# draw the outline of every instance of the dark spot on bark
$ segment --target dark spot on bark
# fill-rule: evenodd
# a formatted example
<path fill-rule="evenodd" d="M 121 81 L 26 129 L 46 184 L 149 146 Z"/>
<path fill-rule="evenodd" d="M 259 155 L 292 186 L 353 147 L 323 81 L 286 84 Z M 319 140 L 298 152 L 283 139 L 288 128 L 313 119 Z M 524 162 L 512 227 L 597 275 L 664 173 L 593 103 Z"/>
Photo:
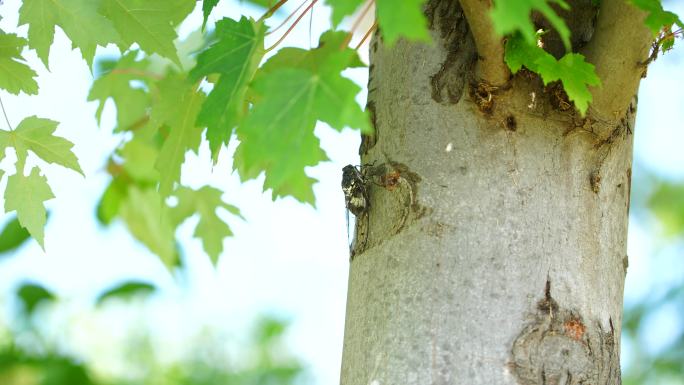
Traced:
<path fill-rule="evenodd" d="M 430 82 L 433 100 L 439 103 L 448 104 L 455 104 L 459 102 L 472 71 L 473 66 L 477 59 L 474 42 L 461 7 L 458 1 L 448 0 L 429 0 L 426 5 L 426 14 L 431 29 L 439 29 L 442 46 L 446 52 L 446 58 L 438 71 L 431 77 Z"/>
<path fill-rule="evenodd" d="M 589 178 L 591 190 L 596 194 L 598 194 L 600 190 L 600 186 L 601 178 L 600 170 L 596 170 L 592 171 Z"/>
<path fill-rule="evenodd" d="M 547 313 L 552 314 L 558 310 L 558 306 L 556 302 L 551 295 L 551 283 L 549 279 L 547 279 L 545 287 L 545 291 L 544 298 L 538 302 L 537 307 L 539 311 Z"/>
<path fill-rule="evenodd" d="M 625 275 L 627 272 L 627 271 L 629 264 L 629 260 L 628 255 L 625 255 L 622 260 L 622 263 Z"/>
<path fill-rule="evenodd" d="M 511 115 L 510 115 L 506 117 L 505 122 L 506 129 L 513 132 L 517 130 L 517 122 L 515 116 Z"/>
<path fill-rule="evenodd" d="M 548 84 L 544 89 L 545 94 L 547 94 L 552 107 L 556 110 L 563 112 L 568 111 L 572 111 L 574 104 L 571 102 L 560 81 L 556 81 Z"/>
<path fill-rule="evenodd" d="M 491 115 L 494 107 L 495 101 L 495 92 L 499 89 L 481 81 L 480 83 L 476 84 L 471 84 L 469 88 L 469 95 L 470 97 L 478 107 L 481 112 L 486 115 Z"/>
<path fill-rule="evenodd" d="M 615 342 L 615 332 L 611 317 L 608 321 L 611 331 L 604 331 L 601 321 L 588 322 L 577 312 L 564 308 L 555 302 L 551 296 L 549 279 L 547 281 L 544 296 L 540 301 L 537 311 L 529 316 L 528 320 L 513 343 L 511 351 L 512 357 L 508 366 L 517 379 L 518 384 L 525 385 L 552 384 L 577 385 L 584 384 L 620 384 L 619 352 Z M 555 306 L 556 310 L 552 315 L 547 310 Z"/>

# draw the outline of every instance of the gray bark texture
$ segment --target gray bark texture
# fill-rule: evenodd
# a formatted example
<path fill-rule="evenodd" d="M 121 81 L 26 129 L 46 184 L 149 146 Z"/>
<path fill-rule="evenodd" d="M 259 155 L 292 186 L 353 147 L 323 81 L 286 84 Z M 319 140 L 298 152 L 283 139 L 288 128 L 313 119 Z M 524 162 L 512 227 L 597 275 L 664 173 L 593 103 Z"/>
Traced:
<path fill-rule="evenodd" d="M 498 88 L 478 80 L 476 47 L 461 7 L 455 0 L 430 0 L 426 6 L 434 41 L 432 45 L 401 41 L 391 48 L 383 47 L 381 33 L 372 40 L 368 106 L 376 129 L 375 135 L 364 137 L 360 151 L 371 204 L 368 213 L 358 217 L 350 271 L 341 381 L 343 385 L 460 384 L 620 384 L 619 346 L 624 278 L 627 267 L 626 243 L 631 174 L 633 128 L 636 99 L 622 106 L 618 114 L 589 113 L 585 119 L 575 111 L 558 85 L 545 86 L 536 75 L 524 71 L 511 78 L 507 85 Z"/>

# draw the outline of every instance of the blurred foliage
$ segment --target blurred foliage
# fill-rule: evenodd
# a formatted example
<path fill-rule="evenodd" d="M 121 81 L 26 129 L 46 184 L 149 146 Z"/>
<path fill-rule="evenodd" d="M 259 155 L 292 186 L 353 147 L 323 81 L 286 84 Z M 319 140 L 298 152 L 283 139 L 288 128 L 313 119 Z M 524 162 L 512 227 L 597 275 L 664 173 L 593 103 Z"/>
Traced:
<path fill-rule="evenodd" d="M 149 283 L 140 281 L 127 281 L 108 289 L 98 296 L 96 302 L 99 306 L 109 299 L 114 298 L 128 299 L 137 296 L 146 296 L 152 293 L 156 290 L 155 286 Z"/>
<path fill-rule="evenodd" d="M 0 384 L 5 385 L 285 385 L 299 383 L 303 370 L 302 365 L 288 353 L 283 344 L 282 338 L 287 326 L 283 321 L 266 317 L 257 323 L 246 347 L 241 347 L 240 356 L 231 361 L 218 351 L 225 348 L 218 339 L 197 338 L 188 348 L 187 360 L 170 364 L 160 363 L 151 341 L 144 334 L 129 340 L 130 371 L 115 376 L 102 374 L 91 368 L 89 363 L 68 355 L 54 348 L 45 348 L 51 344 L 36 330 L 26 324 L 14 325 L 23 331 L 13 330 L 8 341 L 0 340 Z M 15 336 L 32 334 L 34 344 L 21 344 Z M 103 338 L 94 334 L 91 338 Z"/>
<path fill-rule="evenodd" d="M 671 384 L 684 384 L 684 264 L 670 266 L 680 271 L 679 279 L 672 283 L 661 283 L 655 287 L 651 287 L 649 295 L 640 302 L 626 305 L 623 321 L 623 341 L 627 346 L 628 354 L 623 357 L 623 384 L 628 385 Z M 642 178 L 643 183 L 635 182 L 636 193 L 632 200 L 632 212 L 636 211 L 636 215 L 647 222 L 656 219 L 663 241 L 662 245 L 674 246 L 680 255 L 684 238 L 684 182 L 678 183 L 663 180 L 644 171 Z M 664 330 L 656 331 L 673 337 L 661 347 L 654 349 L 648 336 L 653 334 L 654 330 L 661 327 L 656 315 L 674 309 L 665 316 L 675 318 L 673 323 L 678 330 Z M 648 186 L 647 192 L 644 186 Z"/>
<path fill-rule="evenodd" d="M 30 236 L 27 230 L 20 226 L 16 215 L 10 218 L 0 232 L 0 257 L 7 253 L 16 249 L 24 243 Z"/>

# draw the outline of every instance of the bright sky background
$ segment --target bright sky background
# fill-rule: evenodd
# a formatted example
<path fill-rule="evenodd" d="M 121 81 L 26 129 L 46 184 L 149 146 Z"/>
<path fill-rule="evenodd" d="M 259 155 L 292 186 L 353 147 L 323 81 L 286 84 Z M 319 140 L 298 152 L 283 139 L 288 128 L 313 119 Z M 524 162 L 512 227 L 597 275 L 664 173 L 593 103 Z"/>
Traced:
<path fill-rule="evenodd" d="M 231 169 L 229 152 L 224 151 L 217 167 L 210 167 L 208 146 L 202 147 L 199 157 L 189 154 L 183 170 L 183 183 L 195 187 L 208 184 L 224 189 L 226 200 L 240 208 L 247 221 L 228 218 L 236 236 L 225 241 L 225 251 L 215 271 L 192 236 L 193 223 L 186 223 L 178 234 L 183 248 L 190 260 L 186 275 L 172 277 L 158 260 L 134 240 L 119 222 L 104 230 L 95 221 L 95 206 L 109 179 L 103 168 L 108 155 L 122 139 L 111 134 L 115 118 L 113 103 L 106 107 L 101 128 L 95 122 L 96 103 L 85 102 L 93 78 L 78 51 L 73 51 L 60 29 L 51 49 L 49 73 L 32 52 L 26 54 L 31 66 L 39 72 L 40 95 L 29 97 L 0 93 L 13 126 L 31 114 L 61 122 L 57 134 L 71 140 L 87 178 L 55 166 L 43 168 L 57 198 L 49 202 L 51 215 L 46 231 L 46 253 L 32 240 L 11 258 L 0 259 L 0 293 L 9 293 L 25 278 L 39 281 L 69 300 L 64 309 L 50 320 L 49 331 L 68 340 L 77 354 L 97 354 L 100 370 L 116 371 L 121 359 L 116 352 L 118 337 L 142 321 L 150 324 L 170 361 L 186 341 L 206 325 L 212 325 L 239 336 L 254 317 L 263 313 L 277 314 L 293 320 L 288 340 L 294 352 L 308 363 L 317 385 L 339 383 L 348 269 L 348 253 L 344 201 L 339 185 L 343 165 L 357 163 L 358 133 L 348 130 L 338 133 L 322 125 L 315 130 L 331 161 L 307 171 L 320 181 L 315 187 L 317 208 L 301 204 L 290 198 L 272 202 L 269 192 L 261 192 L 262 179 L 241 184 Z M 684 178 L 684 129 L 684 103 L 680 95 L 684 87 L 684 49 L 680 48 L 656 60 L 641 86 L 637 118 L 635 160 L 644 166 L 672 178 Z M 655 261 L 653 235 L 648 223 L 630 223 L 629 251 L 630 263 L 626 292 L 626 303 L 645 296 L 655 282 L 680 277 L 683 273 Z M 120 307 L 98 314 L 82 310 L 102 289 L 130 277 L 150 280 L 165 289 L 147 304 L 141 314 Z M 246 13 L 258 17 L 262 11 L 224 0 L 212 15 L 213 20 Z M 0 6 L 0 29 L 16 32 L 19 2 L 13 1 Z M 329 15 L 326 8 L 317 6 L 312 33 L 312 41 L 328 26 Z M 284 43 L 309 47 L 308 19 Z M 180 32 L 185 35 L 201 23 L 201 13 L 196 10 Z M 673 337 L 661 328 L 652 337 L 656 348 Z M 356 70 L 349 74 L 365 88 L 365 70 Z M 684 16 L 684 4 L 668 2 L 668 8 Z M 9 157 L 0 166 L 12 165 L 15 157 Z M 673 319 L 665 314 L 658 323 Z M 101 55 L 116 52 L 102 49 Z M 682 257 L 674 253 L 669 260 Z"/>

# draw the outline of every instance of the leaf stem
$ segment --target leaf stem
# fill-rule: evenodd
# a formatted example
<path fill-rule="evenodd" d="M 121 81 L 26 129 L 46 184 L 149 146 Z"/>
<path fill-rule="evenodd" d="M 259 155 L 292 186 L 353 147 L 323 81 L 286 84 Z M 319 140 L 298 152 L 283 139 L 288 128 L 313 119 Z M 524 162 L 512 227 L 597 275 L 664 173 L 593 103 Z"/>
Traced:
<path fill-rule="evenodd" d="M 349 32 L 346 36 L 340 48 L 340 49 L 344 49 L 350 42 L 352 38 L 354 33 L 357 29 L 363 19 L 374 3 L 374 0 L 369 0 L 366 5 L 362 11 L 358 16 L 354 22 Z"/>
<path fill-rule="evenodd" d="M 358 50 L 363 44 L 370 35 L 377 27 L 377 21 L 375 21 L 371 27 L 369 29 L 355 48 L 355 50 Z"/>
<path fill-rule="evenodd" d="M 299 16 L 278 41 L 270 47 L 265 50 L 266 54 L 272 50 L 280 44 L 289 34 L 299 22 L 313 7 L 317 2 L 319 0 L 312 0 L 312 1 Z"/>
<path fill-rule="evenodd" d="M 9 121 L 8 116 L 5 109 L 4 105 L 1 98 L 0 99 L 0 106 L 2 109 L 2 111 L 8 127 L 10 131 L 13 131 L 13 128 Z"/>
<path fill-rule="evenodd" d="M 267 36 L 277 31 L 281 28 L 306 4 L 309 0 L 304 0 L 294 11 L 290 13 L 284 21 L 279 25 L 273 29 L 268 31 L 266 34 Z"/>
<path fill-rule="evenodd" d="M 268 18 L 274 13 L 283 5 L 289 0 L 280 0 L 273 6 L 263 15 L 258 19 L 257 23 L 262 21 Z"/>

